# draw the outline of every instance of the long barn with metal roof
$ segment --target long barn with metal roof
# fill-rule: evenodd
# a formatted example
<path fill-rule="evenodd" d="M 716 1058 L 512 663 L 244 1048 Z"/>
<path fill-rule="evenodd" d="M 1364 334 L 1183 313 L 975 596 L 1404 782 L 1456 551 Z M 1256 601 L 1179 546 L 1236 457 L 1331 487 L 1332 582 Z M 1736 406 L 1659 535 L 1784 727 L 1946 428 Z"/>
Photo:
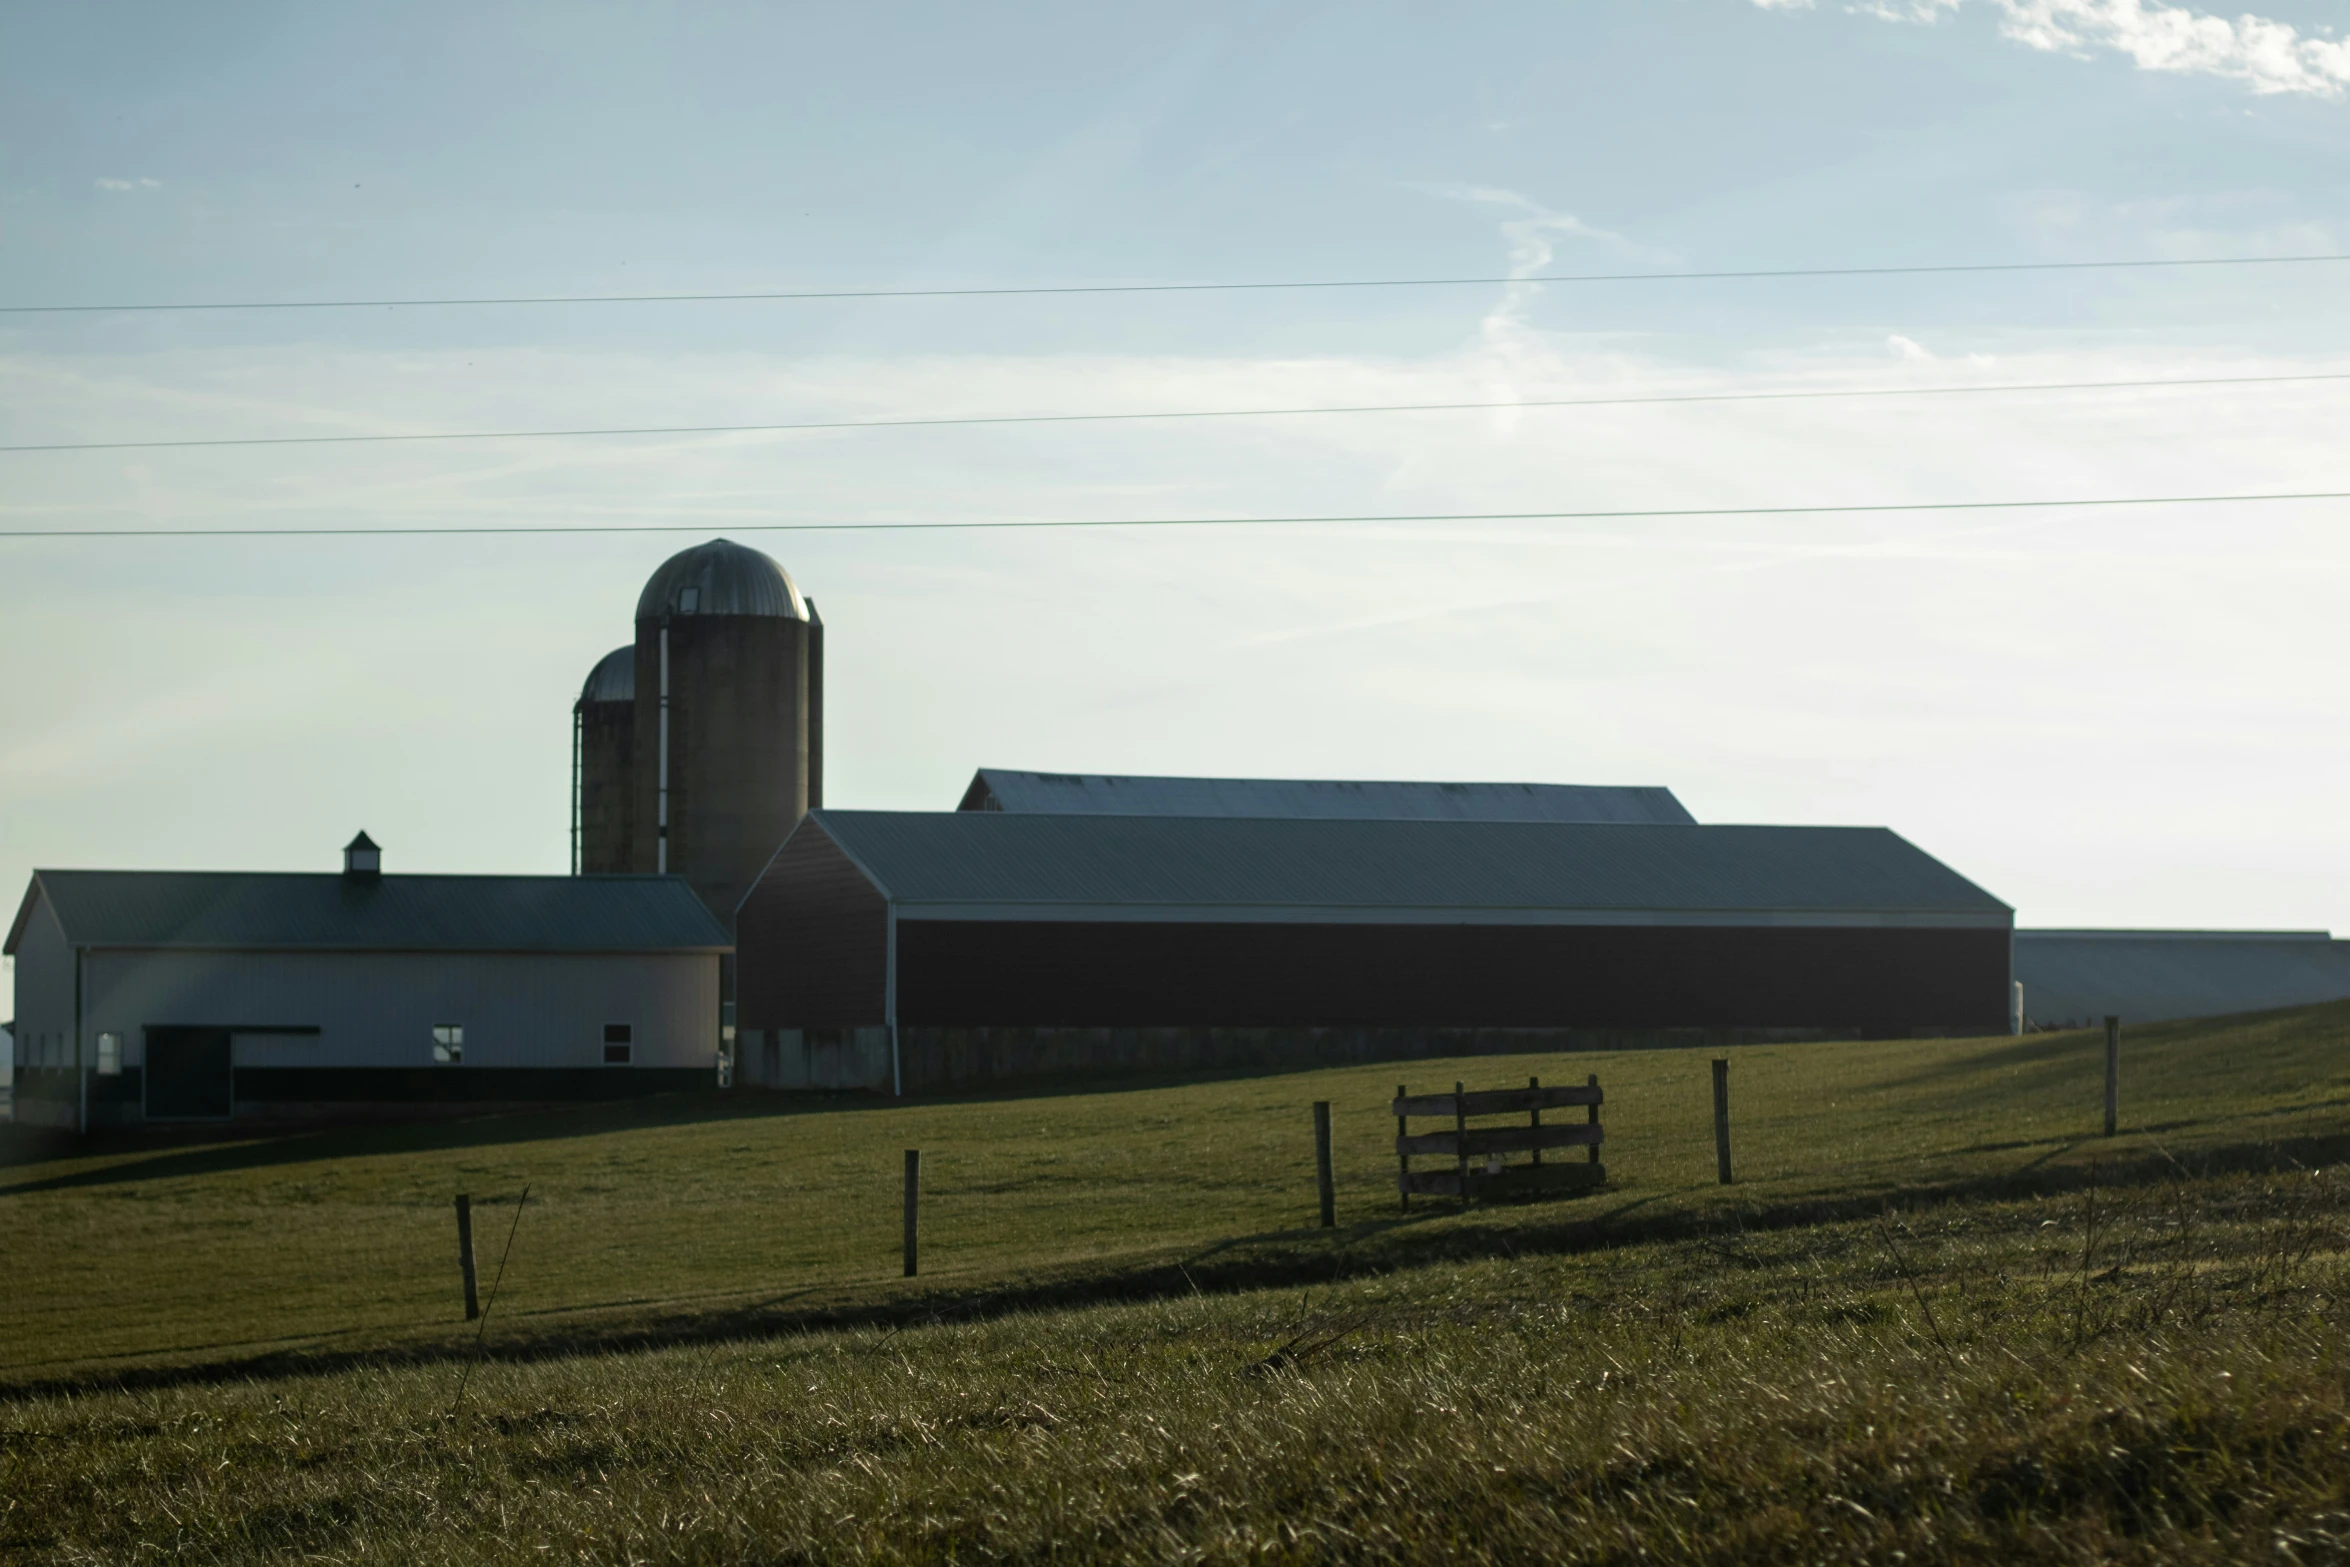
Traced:
<path fill-rule="evenodd" d="M 1113 1064 L 1273 1064 L 1345 1036 L 1342 1048 L 1364 1058 L 1427 1053 L 1438 1031 L 1536 1032 L 1549 1044 L 1574 1031 L 1894 1035 L 2006 1029 L 2013 912 L 1998 899 L 1886 829 L 818 810 L 802 821 L 738 911 L 738 993 L 745 1073 L 782 1086 L 880 1076 L 885 1049 L 899 1088 L 1036 1070 Z M 1158 1031 L 1182 1059 L 1158 1059 L 1137 1032 Z"/>
<path fill-rule="evenodd" d="M 378 847 L 363 834 L 346 849 L 343 874 L 36 871 L 4 943 L 17 968 L 17 1119 L 63 1127 L 238 1119 L 327 1119 L 409 1110 L 626 1096 L 711 1083 L 722 1040 L 719 979 L 731 936 L 680 877 L 383 875 Z"/>

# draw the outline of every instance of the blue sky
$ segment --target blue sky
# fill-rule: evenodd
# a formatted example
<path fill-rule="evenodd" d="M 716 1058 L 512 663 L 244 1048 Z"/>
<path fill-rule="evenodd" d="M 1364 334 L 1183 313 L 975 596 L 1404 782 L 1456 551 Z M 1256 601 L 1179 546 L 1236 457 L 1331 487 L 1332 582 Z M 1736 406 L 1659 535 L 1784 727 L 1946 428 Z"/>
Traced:
<path fill-rule="evenodd" d="M 769 548 L 827 613 L 834 801 L 944 808 L 975 767 L 1667 783 L 1705 820 L 1886 823 L 2048 924 L 2350 926 L 2346 503 L 2084 512 L 851 537 L 752 531 L 776 523 L 1738 506 L 2350 488 L 2350 381 L 2265 388 L 306 450 L 0 455 L 0 527 L 676 525 L 678 538 L 0 542 L 0 882 L 45 864 L 319 868 L 362 825 L 408 870 L 563 868 L 570 700 L 666 552 L 717 533 Z M 1799 5 L 1684 1 L 1469 7 L 10 7 L 0 18 L 0 304 L 1653 271 L 2288 254 L 2350 250 L 2350 56 L 2338 5 L 2268 3 L 2255 18 L 2117 0 Z M 2350 266 L 1071 298 L 0 318 L 0 443 L 1464 400 L 2350 371 Z"/>

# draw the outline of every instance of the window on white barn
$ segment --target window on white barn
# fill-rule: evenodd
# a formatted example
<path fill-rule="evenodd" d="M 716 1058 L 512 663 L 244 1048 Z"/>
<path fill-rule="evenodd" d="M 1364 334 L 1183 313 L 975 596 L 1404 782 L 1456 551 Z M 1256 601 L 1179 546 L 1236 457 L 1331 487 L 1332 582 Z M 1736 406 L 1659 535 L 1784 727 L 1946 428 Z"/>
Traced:
<path fill-rule="evenodd" d="M 97 1046 L 96 1071 L 98 1075 L 111 1077 L 121 1075 L 122 1068 L 121 1051 L 121 1036 L 114 1032 L 103 1032 L 98 1035 Z"/>
<path fill-rule="evenodd" d="M 462 1064 L 464 1049 L 464 1030 L 462 1025 L 450 1024 L 438 1024 L 432 1026 L 433 1048 L 433 1060 L 439 1064 Z"/>
<path fill-rule="evenodd" d="M 632 1059 L 633 1037 L 633 1025 L 626 1023 L 607 1023 L 603 1029 L 603 1059 L 606 1064 L 629 1065 Z"/>

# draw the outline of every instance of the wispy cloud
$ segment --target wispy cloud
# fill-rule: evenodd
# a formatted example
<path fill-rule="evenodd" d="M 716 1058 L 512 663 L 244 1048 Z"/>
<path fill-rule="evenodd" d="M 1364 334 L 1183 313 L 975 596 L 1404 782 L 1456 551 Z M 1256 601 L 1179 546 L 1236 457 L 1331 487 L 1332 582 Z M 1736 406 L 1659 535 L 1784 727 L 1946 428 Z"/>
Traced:
<path fill-rule="evenodd" d="M 1679 257 L 1638 244 L 1618 232 L 1594 226 L 1569 213 L 1554 210 L 1516 191 L 1494 187 L 1461 185 L 1442 188 L 1442 194 L 1455 200 L 1499 208 L 1511 214 L 1497 225 L 1507 248 L 1509 278 L 1516 280 L 1504 286 L 1501 298 L 1480 322 L 1480 339 L 1492 371 L 1485 394 L 1500 400 L 1515 395 L 1530 361 L 1550 353 L 1547 343 L 1537 344 L 1527 309 L 1543 288 L 1532 279 L 1549 270 L 1557 262 L 1561 241 L 1590 240 L 1620 259 L 1658 266 L 1673 266 Z M 1497 427 L 1507 430 L 1516 427 L 1513 414 L 1496 415 Z"/>
<path fill-rule="evenodd" d="M 112 191 L 127 191 L 161 188 L 162 182 L 150 177 L 127 178 L 99 177 L 94 181 L 96 188 Z"/>
<path fill-rule="evenodd" d="M 1637 245 L 1619 233 L 1589 225 L 1572 214 L 1551 210 L 1518 192 L 1495 187 L 1455 186 L 1445 188 L 1444 194 L 1461 201 L 1500 207 L 1518 214 L 1501 222 L 1500 229 L 1508 243 L 1510 275 L 1518 279 L 1546 270 L 1556 259 L 1558 241 L 1563 238 L 1590 239 L 1626 259 L 1663 263 L 1673 258 Z"/>
<path fill-rule="evenodd" d="M 2327 809 L 2350 783 L 2349 633 L 2332 610 L 2350 580 L 2350 547 L 2329 508 L 2311 507 L 2006 517 L 1957 533 L 1916 515 L 1025 534 L 738 534 L 780 555 L 840 625 L 841 800 L 922 809 L 954 800 L 976 755 L 1103 770 L 1543 777 L 1670 781 L 1707 818 L 1894 821 L 2050 922 L 2340 922 L 2350 838 Z M 1000 430 L 146 455 L 132 461 L 12 463 L 2 511 L 89 526 L 358 526 L 662 522 L 731 533 L 778 522 L 1539 511 L 2339 488 L 2349 393 L 2319 383 L 2291 388 L 1528 411 L 1514 440 L 1478 417 L 1444 414 Z M 66 680 L 0 687 L 0 729 L 34 739 L 0 756 L 0 886 L 54 861 L 303 865 L 362 813 L 445 869 L 561 867 L 570 705 L 591 662 L 624 636 L 637 584 L 681 539 L 13 543 L 0 554 L 0 663 L 29 667 L 77 627 L 100 580 L 120 630 L 92 640 Z M 1528 396 L 1960 382 L 1969 351 L 1996 345 L 2013 382 L 2350 369 L 2350 358 L 2261 358 L 2130 334 L 2115 347 L 2023 330 L 1994 336 L 1931 321 L 1893 322 L 1937 361 L 1903 364 L 1885 329 L 1721 365 L 1622 337 L 1523 329 L 1505 365 L 1475 332 L 1417 355 L 924 355 L 211 341 L 128 353 L 49 342 L 0 363 L 0 412 L 29 437 L 719 421 L 746 411 L 969 413 L 1437 401 L 1476 396 L 1504 369 Z M 2104 771 L 2014 765 L 2089 748 L 2147 784 L 2116 811 Z M 2144 897 L 2106 889 L 2147 862 L 2175 869 Z M 1604 242 L 1556 230 L 1557 265 Z M 1507 202 L 1469 209 L 1513 222 L 1544 216 Z M 465 753 L 463 788 L 427 764 Z M 2247 801 L 2221 820 L 2197 800 Z"/>
<path fill-rule="evenodd" d="M 2292 24 L 2247 13 L 2231 19 L 2177 6 L 2137 0 L 1987 0 L 1999 13 L 2001 34 L 2035 49 L 2087 57 L 2106 52 L 2125 55 L 2140 69 L 2212 76 L 2241 82 L 2259 94 L 2298 94 L 2340 99 L 2350 87 L 2350 40 L 2304 34 Z M 1888 20 L 1932 24 L 1957 10 L 1969 0 L 1857 0 L 1846 9 Z M 1813 9 L 1817 0 L 1752 0 L 1760 8 L 1774 10 Z"/>

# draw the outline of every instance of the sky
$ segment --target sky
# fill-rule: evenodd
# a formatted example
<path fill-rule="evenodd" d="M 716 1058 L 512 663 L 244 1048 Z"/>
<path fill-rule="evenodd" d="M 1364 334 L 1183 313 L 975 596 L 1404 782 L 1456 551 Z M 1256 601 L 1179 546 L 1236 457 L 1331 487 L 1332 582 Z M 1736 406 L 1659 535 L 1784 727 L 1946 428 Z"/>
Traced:
<path fill-rule="evenodd" d="M 1064 296 L 0 315 L 0 445 L 1546 400 L 2350 374 L 2350 264 L 1702 280 L 1700 272 L 2290 256 L 2350 252 L 2350 17 L 2315 0 L 2223 15 L 2141 0 L 1227 5 L 16 5 L 0 10 L 0 306 L 1637 274 L 1646 281 Z M 1071 771 L 1667 784 L 1702 821 L 1889 825 L 2017 907 L 2019 924 L 2350 929 L 2350 502 L 1437 521 L 1434 514 L 1665 511 L 2350 491 L 2350 378 L 2245 385 L 358 446 L 0 452 L 0 531 L 604 527 L 671 533 L 246 539 L 0 537 L 0 884 L 45 866 L 327 870 L 363 826 L 399 871 L 561 872 L 567 865 L 571 702 L 663 557 L 713 535 L 769 550 L 826 616 L 831 804 L 943 810 L 979 765 Z M 1370 516 L 1414 521 L 1016 531 L 783 531 L 881 523 Z"/>

